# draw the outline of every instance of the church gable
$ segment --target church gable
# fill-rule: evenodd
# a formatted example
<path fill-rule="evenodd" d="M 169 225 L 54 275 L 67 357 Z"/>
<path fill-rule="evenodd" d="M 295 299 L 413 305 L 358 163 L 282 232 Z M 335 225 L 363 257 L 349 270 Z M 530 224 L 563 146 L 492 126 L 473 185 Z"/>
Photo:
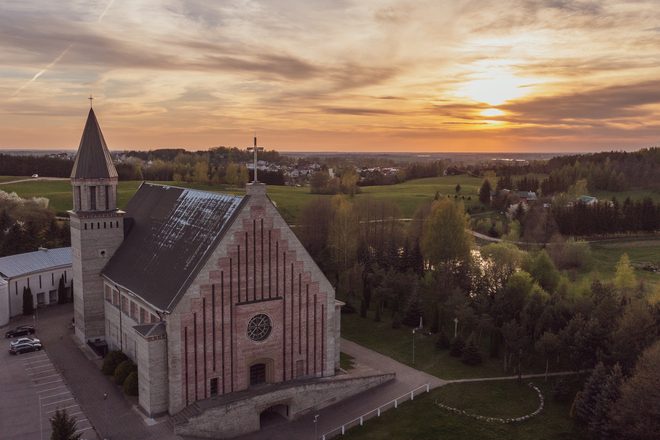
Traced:
<path fill-rule="evenodd" d="M 250 198 L 173 313 L 180 317 L 181 363 L 180 380 L 183 405 L 209 397 L 214 393 L 221 394 L 246 389 L 257 380 L 275 383 L 306 377 L 316 377 L 334 374 L 334 347 L 329 345 L 329 327 L 334 321 L 334 290 L 267 197 L 262 194 Z"/>

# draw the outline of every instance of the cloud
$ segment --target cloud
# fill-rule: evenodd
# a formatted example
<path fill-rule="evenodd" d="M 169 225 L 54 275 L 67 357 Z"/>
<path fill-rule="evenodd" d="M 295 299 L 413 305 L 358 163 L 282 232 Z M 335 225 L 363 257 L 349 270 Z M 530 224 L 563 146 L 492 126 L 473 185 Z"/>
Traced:
<path fill-rule="evenodd" d="M 392 110 L 381 109 L 365 108 L 357 108 L 335 107 L 323 107 L 322 111 L 329 114 L 352 115 L 361 116 L 384 115 L 394 115 L 399 113 Z"/>
<path fill-rule="evenodd" d="M 556 123 L 560 121 L 605 121 L 632 117 L 639 118 L 652 115 L 653 111 L 645 107 L 652 104 L 660 104 L 660 80 L 654 80 L 637 83 L 609 86 L 576 93 L 564 94 L 553 96 L 543 96 L 500 106 L 503 110 L 514 113 L 516 121 L 533 122 L 549 122 Z"/>
<path fill-rule="evenodd" d="M 45 144 L 73 133 L 72 144 L 77 143 L 78 116 L 73 109 L 86 107 L 90 88 L 98 98 L 94 103 L 117 138 L 133 147 L 178 141 L 198 148 L 242 139 L 241 131 L 258 126 L 263 133 L 277 133 L 280 148 L 340 144 L 344 149 L 392 147 L 409 139 L 421 148 L 474 148 L 474 144 L 507 149 L 528 145 L 557 148 L 561 140 L 592 146 L 605 142 L 603 133 L 635 145 L 635 133 L 644 141 L 653 135 L 660 110 L 658 95 L 660 72 L 660 10 L 655 1 L 486 0 L 435 0 L 374 2 L 357 0 L 278 0 L 213 2 L 202 0 L 107 0 L 56 2 L 41 0 L 0 3 L 0 78 L 0 128 L 11 145 Z M 485 119 L 481 112 L 491 107 L 471 100 L 487 99 L 483 89 L 474 94 L 474 85 L 510 84 L 501 94 L 503 115 Z M 34 125 L 63 108 L 48 136 L 33 132 Z M 20 100 L 11 95 L 20 89 Z"/>

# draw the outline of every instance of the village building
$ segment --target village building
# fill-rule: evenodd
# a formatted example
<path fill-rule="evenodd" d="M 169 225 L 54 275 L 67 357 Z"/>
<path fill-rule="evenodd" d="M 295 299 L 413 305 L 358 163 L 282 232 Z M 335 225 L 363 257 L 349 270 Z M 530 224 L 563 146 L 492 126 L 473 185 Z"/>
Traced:
<path fill-rule="evenodd" d="M 221 417 L 209 416 L 207 421 L 181 428 L 192 434 L 206 436 L 234 435 L 259 428 L 259 412 L 276 406 L 288 419 L 376 384 L 338 389 L 331 380 L 339 367 L 340 302 L 335 300 L 334 289 L 267 197 L 266 186 L 256 181 L 247 185 L 245 195 L 230 195 L 143 182 L 124 210 L 117 209 L 117 174 L 93 110 L 90 110 L 71 176 L 74 204 L 70 213 L 73 254 L 75 331 L 81 342 L 104 340 L 110 349 L 120 349 L 138 365 L 139 407 L 149 415 L 186 413 L 185 422 L 189 422 L 191 412 L 203 419 L 198 402 L 221 404 L 223 397 L 253 390 L 259 395 L 240 407 L 234 402 L 231 410 L 223 407 Z M 294 387 L 306 385 L 306 394 Z"/>
<path fill-rule="evenodd" d="M 42 248 L 36 251 L 8 256 L 0 257 L 0 327 L 9 323 L 10 318 L 23 314 L 23 295 L 24 289 L 29 288 L 32 294 L 34 307 L 36 308 L 58 303 L 60 280 L 64 281 L 64 292 L 69 299 L 72 276 L 72 255 L 70 247 L 50 249 Z"/>

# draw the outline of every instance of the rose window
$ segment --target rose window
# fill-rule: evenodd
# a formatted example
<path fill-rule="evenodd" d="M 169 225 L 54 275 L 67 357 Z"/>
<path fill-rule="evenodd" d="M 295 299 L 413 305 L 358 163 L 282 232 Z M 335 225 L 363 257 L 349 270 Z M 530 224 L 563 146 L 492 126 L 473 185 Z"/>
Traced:
<path fill-rule="evenodd" d="M 247 329 L 247 334 L 250 339 L 254 341 L 262 341 L 266 339 L 269 335 L 272 329 L 271 319 L 266 314 L 258 314 L 250 319 Z"/>

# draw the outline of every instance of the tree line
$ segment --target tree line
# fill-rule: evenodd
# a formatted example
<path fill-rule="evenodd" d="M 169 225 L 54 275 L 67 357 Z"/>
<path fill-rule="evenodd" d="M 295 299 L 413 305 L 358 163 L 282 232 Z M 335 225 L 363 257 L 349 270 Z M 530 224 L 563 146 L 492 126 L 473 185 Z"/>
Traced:
<path fill-rule="evenodd" d="M 54 213 L 47 206 L 48 200 L 40 198 L 23 199 L 14 194 L 9 194 L 0 190 L 0 256 L 10 255 L 32 251 L 36 251 L 39 247 L 56 248 L 70 245 L 70 232 L 68 222 L 56 220 Z"/>
<path fill-rule="evenodd" d="M 582 241 L 557 239 L 547 250 L 524 251 L 509 243 L 494 243 L 478 249 L 465 231 L 468 221 L 461 201 L 443 197 L 419 208 L 412 221 L 406 225 L 398 220 L 398 208 L 389 202 L 364 199 L 358 205 L 346 197 L 336 196 L 331 199 L 317 199 L 304 208 L 296 231 L 303 243 L 336 287 L 338 297 L 346 302 L 344 313 L 358 313 L 362 318 L 388 322 L 395 328 L 403 326 L 415 328 L 423 321 L 425 330 L 435 335 L 437 350 L 447 350 L 469 365 L 477 365 L 487 357 L 500 360 L 504 374 L 521 374 L 542 362 L 547 367 L 580 371 L 593 368 L 600 361 L 609 368 L 619 364 L 623 380 L 632 380 L 638 358 L 660 336 L 660 306 L 647 302 L 648 286 L 638 280 L 627 256 L 621 256 L 613 281 L 571 282 L 569 276 L 571 270 L 584 268 L 591 259 L 589 246 Z M 454 335 L 454 319 L 458 320 L 457 331 Z"/>

